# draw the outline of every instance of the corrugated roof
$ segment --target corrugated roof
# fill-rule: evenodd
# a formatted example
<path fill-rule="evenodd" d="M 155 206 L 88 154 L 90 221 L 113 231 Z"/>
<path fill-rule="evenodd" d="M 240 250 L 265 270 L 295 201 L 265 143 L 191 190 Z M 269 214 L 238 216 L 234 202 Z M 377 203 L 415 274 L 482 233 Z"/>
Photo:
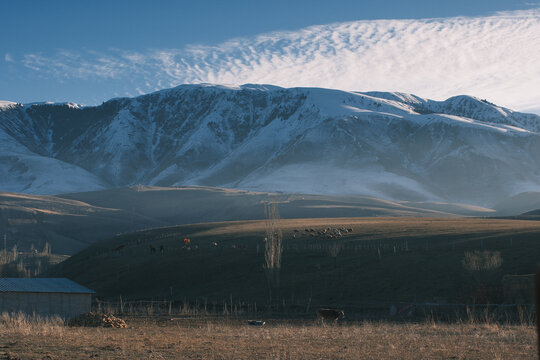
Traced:
<path fill-rule="evenodd" d="M 93 293 L 95 292 L 66 278 L 0 278 L 0 292 L 34 292 L 71 293 Z"/>

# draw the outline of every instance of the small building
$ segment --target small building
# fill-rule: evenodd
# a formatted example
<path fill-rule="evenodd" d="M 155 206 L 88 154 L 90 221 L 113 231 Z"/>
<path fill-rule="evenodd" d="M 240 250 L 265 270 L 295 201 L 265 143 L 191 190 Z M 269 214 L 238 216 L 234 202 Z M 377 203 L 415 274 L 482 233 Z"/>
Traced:
<path fill-rule="evenodd" d="M 45 316 L 58 315 L 63 318 L 71 318 L 80 314 L 90 312 L 92 296 L 95 292 L 66 278 L 0 278 L 0 313 L 7 312 L 21 312 Z"/>

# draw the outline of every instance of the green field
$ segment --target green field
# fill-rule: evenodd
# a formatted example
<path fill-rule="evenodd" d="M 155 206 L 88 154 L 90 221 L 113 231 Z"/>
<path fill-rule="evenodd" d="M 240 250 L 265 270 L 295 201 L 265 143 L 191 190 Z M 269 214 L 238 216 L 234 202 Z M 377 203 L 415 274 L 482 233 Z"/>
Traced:
<path fill-rule="evenodd" d="M 279 290 L 279 302 L 303 308 L 309 303 L 313 306 L 357 307 L 376 302 L 415 302 L 466 303 L 504 302 L 500 280 L 506 274 L 532 274 L 540 257 L 540 221 L 458 218 L 327 218 L 281 220 L 284 247 Z M 55 275 L 68 277 L 94 290 L 100 299 L 149 299 L 217 303 L 233 298 L 235 302 L 266 304 L 268 300 L 268 288 L 263 267 L 265 227 L 265 221 L 241 221 L 189 225 L 156 229 L 121 235 L 98 243 L 68 259 L 57 268 Z M 475 273 L 465 268 L 463 262 L 466 253 L 475 251 L 496 252 L 503 262 L 496 269 Z M 328 239 L 315 233 L 325 228 L 344 228 L 354 230 L 337 239 Z M 192 239 L 189 249 L 183 243 L 185 237 Z M 151 254 L 150 245 L 158 249 Z M 159 250 L 161 244 L 165 248 L 162 254 Z M 124 244 L 121 250 L 112 250 Z"/>

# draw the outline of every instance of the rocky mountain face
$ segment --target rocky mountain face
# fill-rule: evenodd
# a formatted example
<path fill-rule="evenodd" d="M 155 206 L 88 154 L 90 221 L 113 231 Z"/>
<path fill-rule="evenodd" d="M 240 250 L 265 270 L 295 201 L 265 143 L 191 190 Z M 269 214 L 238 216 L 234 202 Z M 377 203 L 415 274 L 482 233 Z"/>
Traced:
<path fill-rule="evenodd" d="M 196 185 L 219 186 L 251 190 L 331 194 L 358 194 L 397 200 L 422 201 L 447 201 L 491 206 L 506 197 L 528 191 L 540 191 L 540 116 L 518 113 L 469 96 L 457 96 L 444 101 L 434 101 L 407 94 L 374 92 L 360 93 L 314 88 L 283 88 L 261 85 L 246 85 L 234 88 L 210 85 L 184 85 L 175 88 L 133 98 L 114 99 L 95 107 L 80 107 L 74 104 L 28 104 L 3 103 L 0 110 L 0 190 L 44 194 L 77 192 L 139 184 L 159 186 Z"/>

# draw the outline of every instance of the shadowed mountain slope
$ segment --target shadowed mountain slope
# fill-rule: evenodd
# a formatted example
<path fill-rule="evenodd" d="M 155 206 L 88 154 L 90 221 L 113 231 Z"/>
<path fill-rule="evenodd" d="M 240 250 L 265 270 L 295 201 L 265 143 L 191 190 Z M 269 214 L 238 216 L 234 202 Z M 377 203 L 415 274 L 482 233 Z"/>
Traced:
<path fill-rule="evenodd" d="M 540 116 L 518 113 L 470 96 L 458 96 L 442 101 L 433 101 L 408 94 L 372 92 L 363 93 L 314 88 L 284 88 L 262 85 L 231 87 L 208 85 L 183 85 L 175 88 L 133 98 L 113 99 L 99 106 L 82 108 L 72 104 L 11 104 L 0 109 L 1 169 L 0 189 L 28 193 L 56 193 L 79 192 L 140 184 L 158 186 L 204 185 L 260 191 L 323 194 L 353 194 L 401 201 L 465 203 L 489 207 L 507 197 L 528 191 L 540 191 Z"/>

